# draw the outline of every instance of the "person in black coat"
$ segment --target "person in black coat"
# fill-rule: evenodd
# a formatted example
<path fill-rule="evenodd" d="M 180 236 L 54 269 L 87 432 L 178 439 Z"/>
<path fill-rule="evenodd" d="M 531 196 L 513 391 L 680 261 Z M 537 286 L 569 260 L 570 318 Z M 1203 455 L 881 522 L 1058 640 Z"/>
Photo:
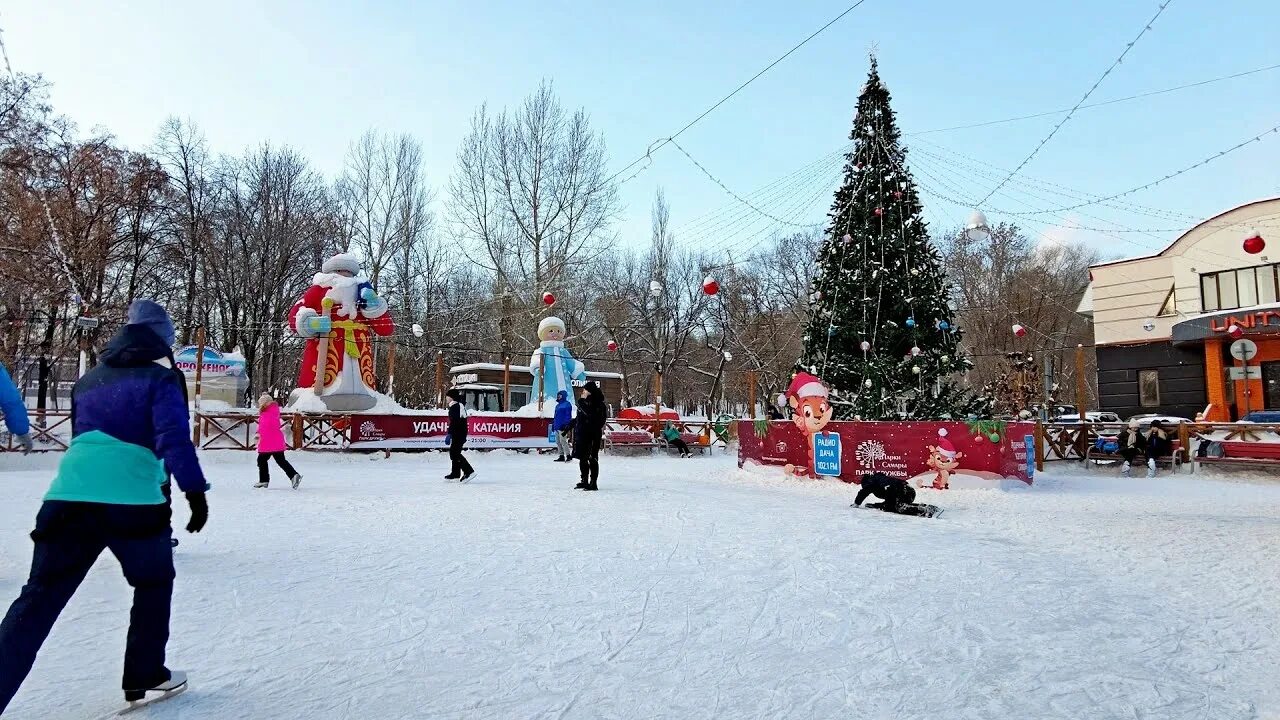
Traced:
<path fill-rule="evenodd" d="M 914 502 L 917 494 L 907 481 L 881 473 L 872 473 L 862 475 L 859 491 L 855 499 L 854 506 L 859 506 L 871 495 L 881 498 L 884 502 L 868 504 L 868 508 L 876 508 L 900 514 L 921 514 L 915 509 Z"/>
<path fill-rule="evenodd" d="M 599 462 L 598 458 L 601 446 L 604 428 L 607 418 L 607 410 L 603 393 L 595 383 L 590 381 L 585 384 L 578 406 L 578 416 L 573 420 L 574 438 L 574 455 L 578 458 L 581 480 L 574 488 L 591 491 L 598 491 Z"/>
<path fill-rule="evenodd" d="M 451 389 L 446 394 L 448 401 L 448 441 L 451 464 L 451 472 L 444 478 L 448 480 L 459 480 L 466 483 L 475 476 L 475 471 L 462 453 L 467 437 L 467 419 L 461 391 L 456 389 Z"/>

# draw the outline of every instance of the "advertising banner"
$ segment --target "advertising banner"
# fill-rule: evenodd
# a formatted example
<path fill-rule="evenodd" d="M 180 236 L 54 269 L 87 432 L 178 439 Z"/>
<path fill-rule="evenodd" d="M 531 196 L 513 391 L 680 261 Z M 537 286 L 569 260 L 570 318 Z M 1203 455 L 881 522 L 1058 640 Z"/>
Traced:
<path fill-rule="evenodd" d="M 186 346 L 174 353 L 174 358 L 176 367 L 190 377 L 195 377 L 198 357 L 203 363 L 202 377 L 206 381 L 213 381 L 220 377 L 238 377 L 243 376 L 245 369 L 245 360 L 242 355 L 230 353 L 222 353 L 208 346 L 204 348 L 203 358 L 199 358 L 199 346 Z"/>
<path fill-rule="evenodd" d="M 354 415 L 352 419 L 350 448 L 390 448 L 445 449 L 448 424 L 447 413 L 415 415 Z M 468 417 L 468 433 L 466 447 L 475 449 L 496 448 L 555 448 L 555 443 L 550 431 L 551 419 L 544 418 L 475 413 Z"/>
<path fill-rule="evenodd" d="M 792 421 L 739 420 L 739 467 L 747 463 L 778 467 L 794 475 L 838 478 L 846 482 L 857 482 L 863 474 L 878 472 L 910 481 L 916 487 L 998 487 L 1009 480 L 1031 484 L 1034 458 L 1027 456 L 1033 446 L 1025 440 L 1035 431 L 1032 423 L 1006 423 L 998 421 L 952 422 L 830 422 L 814 435 L 807 435 Z"/>

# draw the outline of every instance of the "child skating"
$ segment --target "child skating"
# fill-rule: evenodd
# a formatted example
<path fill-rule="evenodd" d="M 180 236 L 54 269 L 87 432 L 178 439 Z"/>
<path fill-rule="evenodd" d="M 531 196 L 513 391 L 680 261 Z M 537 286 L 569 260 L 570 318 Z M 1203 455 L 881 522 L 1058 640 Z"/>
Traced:
<path fill-rule="evenodd" d="M 299 487 L 302 477 L 285 458 L 286 443 L 281 425 L 279 404 L 268 394 L 264 393 L 257 399 L 260 410 L 258 425 L 258 456 L 257 460 L 259 479 L 254 488 L 267 488 L 269 484 L 269 474 L 268 461 L 273 458 L 289 479 L 292 487 L 295 491 Z"/>

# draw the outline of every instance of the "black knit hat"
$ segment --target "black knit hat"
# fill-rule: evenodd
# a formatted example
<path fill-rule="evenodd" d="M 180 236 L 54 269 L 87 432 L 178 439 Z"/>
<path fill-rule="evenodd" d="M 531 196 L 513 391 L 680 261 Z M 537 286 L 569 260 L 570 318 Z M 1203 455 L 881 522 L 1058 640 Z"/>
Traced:
<path fill-rule="evenodd" d="M 460 403 L 463 402 L 463 394 L 461 390 L 455 388 L 447 391 L 445 396 Z"/>

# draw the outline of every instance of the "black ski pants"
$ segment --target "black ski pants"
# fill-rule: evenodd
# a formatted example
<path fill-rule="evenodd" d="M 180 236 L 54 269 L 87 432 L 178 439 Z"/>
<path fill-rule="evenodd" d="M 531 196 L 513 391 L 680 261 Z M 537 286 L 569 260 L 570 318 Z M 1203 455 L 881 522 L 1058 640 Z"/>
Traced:
<path fill-rule="evenodd" d="M 449 452 L 451 463 L 451 476 L 471 475 L 474 471 L 473 468 L 463 455 L 463 449 L 467 438 L 463 437 L 461 438 L 452 438 L 449 447 Z"/>
<path fill-rule="evenodd" d="M 268 461 L 273 459 L 277 464 L 285 473 L 288 478 L 292 478 L 298 473 L 288 461 L 283 451 L 271 453 L 258 453 L 257 463 L 259 476 L 259 481 L 264 484 L 269 482 L 269 474 Z"/>
<path fill-rule="evenodd" d="M 4 711 L 30 670 L 38 652 L 60 614 L 104 548 L 114 553 L 134 594 L 126 643 L 122 690 L 146 689 L 167 681 L 171 675 L 165 665 L 165 652 L 169 633 L 170 607 L 175 573 L 170 539 L 169 510 L 166 504 L 141 506 L 81 502 L 45 501 L 37 516 L 35 530 L 31 533 L 34 549 L 29 579 L 0 625 L 0 714 Z"/>
<path fill-rule="evenodd" d="M 579 460 L 580 475 L 583 482 L 589 481 L 595 483 L 599 476 L 599 456 L 601 441 L 599 436 L 589 436 L 584 434 L 579 440 L 574 452 Z"/>

